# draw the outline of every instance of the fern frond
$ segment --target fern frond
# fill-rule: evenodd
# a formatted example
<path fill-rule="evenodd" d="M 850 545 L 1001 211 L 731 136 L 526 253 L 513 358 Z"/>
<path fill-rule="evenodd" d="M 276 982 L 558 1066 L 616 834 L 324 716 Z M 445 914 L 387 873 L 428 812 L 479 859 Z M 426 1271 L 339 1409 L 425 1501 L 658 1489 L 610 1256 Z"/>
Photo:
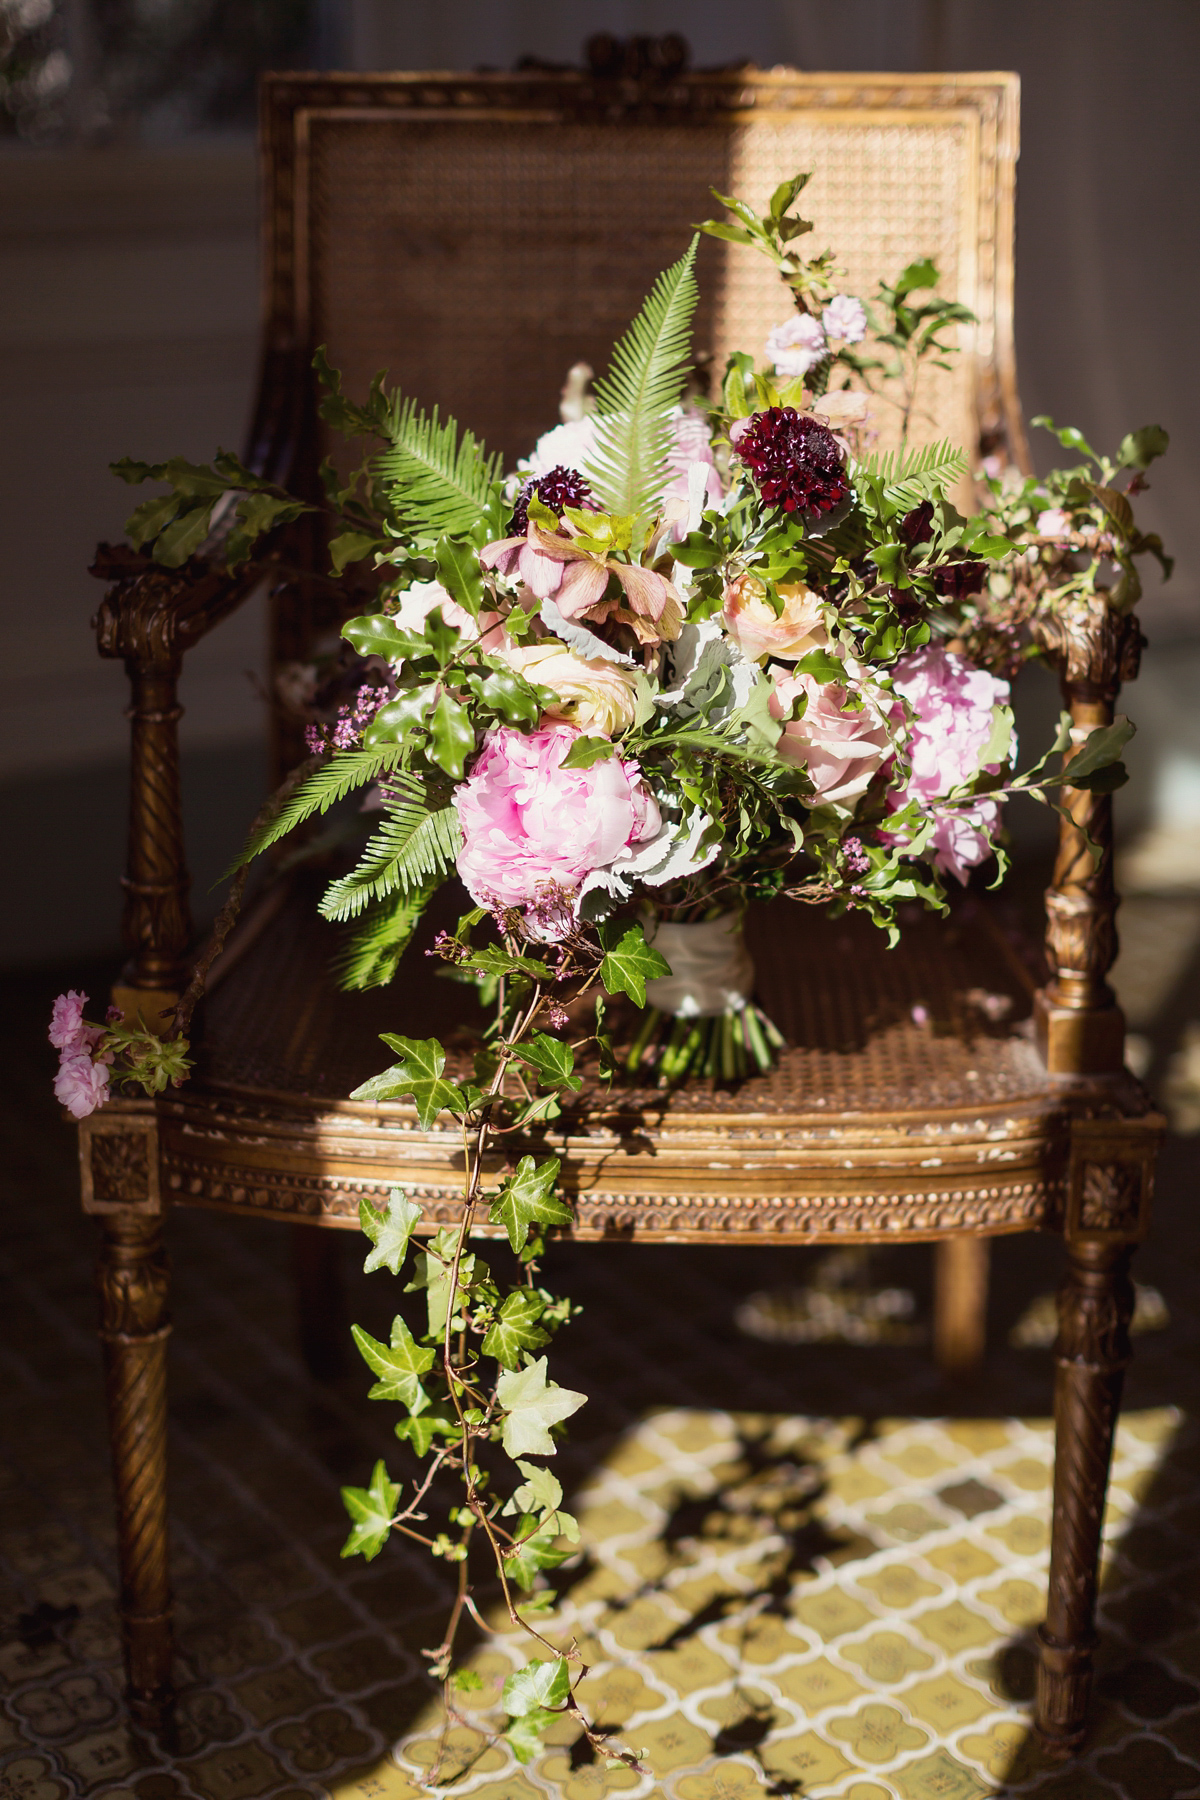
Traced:
<path fill-rule="evenodd" d="M 334 974 L 343 990 L 360 991 L 384 985 L 391 981 L 434 889 L 433 885 L 410 893 L 400 893 L 372 907 L 366 919 L 339 949 L 332 960 Z"/>
<path fill-rule="evenodd" d="M 887 498 L 895 502 L 909 499 L 913 505 L 930 496 L 937 487 L 950 487 L 967 473 L 967 460 L 963 451 L 947 439 L 938 443 L 913 449 L 904 448 L 884 454 L 872 453 L 856 462 L 855 469 L 869 478 L 882 481 Z"/>
<path fill-rule="evenodd" d="M 655 506 L 670 478 L 668 455 L 672 442 L 668 414 L 681 397 L 690 366 L 691 322 L 699 298 L 694 269 L 698 238 L 694 238 L 685 256 L 658 277 L 640 312 L 614 348 L 608 375 L 597 383 L 596 446 L 586 472 L 603 507 L 617 515 L 641 515 Z"/>
<path fill-rule="evenodd" d="M 464 533 L 477 523 L 487 506 L 491 484 L 502 474 L 502 456 L 489 456 L 470 430 L 461 432 L 452 417 L 439 424 L 437 407 L 429 416 L 412 400 L 405 400 L 392 412 L 392 448 L 377 458 L 376 471 L 390 487 L 389 498 L 402 526 L 432 535 Z"/>
<path fill-rule="evenodd" d="M 309 776 L 285 802 L 277 814 L 254 831 L 227 873 L 232 874 L 309 817 L 323 813 L 356 788 L 367 784 L 386 772 L 392 771 L 391 786 L 403 793 L 419 796 L 423 791 L 420 780 L 395 768 L 404 754 L 404 745 L 390 744 L 374 748 L 339 752 Z"/>
<path fill-rule="evenodd" d="M 372 837 L 359 864 L 348 875 L 330 884 L 319 906 L 320 914 L 331 921 L 356 917 L 373 901 L 383 900 L 397 890 L 407 894 L 442 880 L 453 865 L 462 841 L 456 811 L 452 805 L 428 812 L 423 794 L 418 798 L 408 797 L 386 805 L 387 817 Z"/>

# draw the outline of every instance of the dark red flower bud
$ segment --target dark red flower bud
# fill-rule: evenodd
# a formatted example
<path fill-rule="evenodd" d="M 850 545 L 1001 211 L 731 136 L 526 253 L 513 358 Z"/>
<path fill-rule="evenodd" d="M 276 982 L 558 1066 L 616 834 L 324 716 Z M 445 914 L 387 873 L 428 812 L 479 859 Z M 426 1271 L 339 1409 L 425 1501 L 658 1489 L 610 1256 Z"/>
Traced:
<path fill-rule="evenodd" d="M 987 571 L 987 566 L 982 560 L 966 559 L 940 566 L 932 572 L 935 590 L 944 597 L 962 600 L 981 591 Z"/>
<path fill-rule="evenodd" d="M 586 478 L 575 470 L 559 464 L 544 476 L 528 480 L 521 488 L 514 510 L 511 526 L 514 535 L 523 535 L 527 530 L 529 498 L 534 494 L 560 518 L 565 506 L 594 508 L 592 492 Z"/>
<path fill-rule="evenodd" d="M 900 537 L 908 549 L 927 540 L 934 512 L 933 503 L 926 499 L 918 506 L 905 515 L 898 527 Z"/>

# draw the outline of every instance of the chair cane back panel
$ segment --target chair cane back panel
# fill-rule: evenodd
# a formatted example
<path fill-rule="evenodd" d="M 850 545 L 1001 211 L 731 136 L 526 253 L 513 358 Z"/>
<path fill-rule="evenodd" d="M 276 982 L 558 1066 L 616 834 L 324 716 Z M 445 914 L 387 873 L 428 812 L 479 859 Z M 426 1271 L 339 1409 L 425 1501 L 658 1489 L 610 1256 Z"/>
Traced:
<path fill-rule="evenodd" d="M 816 171 L 801 205 L 816 227 L 805 248 L 837 250 L 848 290 L 866 295 L 919 255 L 937 260 L 945 293 L 971 307 L 980 323 L 959 329 L 964 352 L 952 372 L 926 371 L 910 435 L 918 442 L 950 437 L 976 455 L 981 444 L 1025 458 L 1012 354 L 1012 242 L 1018 94 L 1016 76 L 821 75 L 782 71 L 686 75 L 658 84 L 607 82 L 583 74 L 269 76 L 263 96 L 267 221 L 266 364 L 304 382 L 313 349 L 323 343 L 354 394 L 383 366 L 403 391 L 456 416 L 512 462 L 555 422 L 564 373 L 580 359 L 599 371 L 660 270 L 684 251 L 697 220 L 721 214 L 709 187 L 764 204 L 776 183 L 802 167 Z M 771 265 L 747 248 L 702 239 L 696 344 L 718 376 L 732 348 L 762 353 L 769 328 L 788 316 L 790 302 Z M 886 404 L 878 409 L 881 446 L 896 441 L 898 413 Z M 289 410 L 281 395 L 266 395 L 266 416 Z M 304 456 L 330 448 L 309 431 Z"/>

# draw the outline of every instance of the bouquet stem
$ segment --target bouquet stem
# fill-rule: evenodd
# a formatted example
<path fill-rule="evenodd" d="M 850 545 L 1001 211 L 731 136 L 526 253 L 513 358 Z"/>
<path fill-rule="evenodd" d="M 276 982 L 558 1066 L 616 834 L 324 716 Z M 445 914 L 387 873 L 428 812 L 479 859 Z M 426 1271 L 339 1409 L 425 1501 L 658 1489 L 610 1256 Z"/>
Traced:
<path fill-rule="evenodd" d="M 729 1081 L 738 1080 L 754 1073 L 769 1073 L 785 1040 L 767 1014 L 751 1000 L 738 1009 L 699 1018 L 681 1018 L 655 1008 L 647 1008 L 623 1064 L 627 1075 L 652 1075 L 659 1087 L 672 1087 L 692 1076 Z"/>

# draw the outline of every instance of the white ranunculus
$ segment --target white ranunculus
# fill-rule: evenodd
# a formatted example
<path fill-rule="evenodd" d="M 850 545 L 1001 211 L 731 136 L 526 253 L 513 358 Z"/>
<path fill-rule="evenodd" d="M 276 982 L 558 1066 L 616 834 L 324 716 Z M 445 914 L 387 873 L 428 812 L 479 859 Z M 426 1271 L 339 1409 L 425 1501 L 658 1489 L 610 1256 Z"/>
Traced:
<path fill-rule="evenodd" d="M 636 708 L 636 670 L 600 658 L 584 659 L 557 641 L 510 647 L 497 652 L 497 657 L 534 684 L 550 688 L 559 698 L 559 704 L 548 712 L 548 718 L 566 720 L 582 729 L 613 738 L 632 724 Z"/>

